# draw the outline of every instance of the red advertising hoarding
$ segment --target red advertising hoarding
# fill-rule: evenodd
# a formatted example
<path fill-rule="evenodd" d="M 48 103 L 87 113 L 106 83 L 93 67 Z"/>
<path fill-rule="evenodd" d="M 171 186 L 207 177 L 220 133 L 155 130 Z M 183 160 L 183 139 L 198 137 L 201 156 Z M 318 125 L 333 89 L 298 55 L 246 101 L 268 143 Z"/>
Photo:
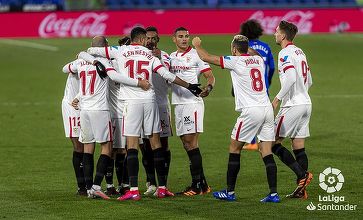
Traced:
<path fill-rule="evenodd" d="M 146 27 L 151 25 L 158 27 L 160 34 L 170 35 L 176 27 L 183 26 L 187 28 L 194 34 L 234 34 L 238 32 L 240 23 L 248 19 L 256 19 L 260 21 L 264 29 L 266 34 L 272 34 L 280 20 L 287 20 L 295 23 L 299 27 L 299 32 L 304 34 L 313 33 L 346 32 L 363 32 L 363 9 L 355 8 L 351 9 L 318 9 L 290 10 L 156 10 L 122 11 L 84 12 L 53 12 L 31 13 L 10 13 L 0 14 L 1 26 L 0 33 L 0 37 L 41 37 L 45 38 L 62 37 L 88 37 L 98 35 L 107 35 L 105 36 L 129 34 L 131 28 L 137 25 Z"/>

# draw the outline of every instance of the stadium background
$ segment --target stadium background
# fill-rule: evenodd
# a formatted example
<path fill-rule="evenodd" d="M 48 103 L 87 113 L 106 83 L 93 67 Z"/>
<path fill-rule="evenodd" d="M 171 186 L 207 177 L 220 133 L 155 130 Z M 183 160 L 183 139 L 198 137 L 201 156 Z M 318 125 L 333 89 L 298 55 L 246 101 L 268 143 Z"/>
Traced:
<path fill-rule="evenodd" d="M 342 0 L 224 0 L 220 1 L 184 0 L 167 1 L 161 0 L 91 1 L 42 1 L 0 0 L 0 7 L 0 58 L 1 62 L 0 113 L 0 219 L 80 219 L 101 218 L 206 219 L 277 218 L 288 219 L 343 218 L 360 219 L 362 215 L 362 155 L 363 93 L 361 87 L 363 77 L 360 63 L 363 49 L 363 28 L 362 1 Z M 71 143 L 64 137 L 60 109 L 66 77 L 60 72 L 63 64 L 73 59 L 78 52 L 87 48 L 90 43 L 90 37 L 96 34 L 111 36 L 110 43 L 116 45 L 118 36 L 123 35 L 135 25 L 160 27 L 163 35 L 159 47 L 170 53 L 175 50 L 170 34 L 175 27 L 182 25 L 190 28 L 192 36 L 200 33 L 206 49 L 217 54 L 228 54 L 231 37 L 239 31 L 239 24 L 253 15 L 258 17 L 268 34 L 272 34 L 277 22 L 283 18 L 297 23 L 303 34 L 297 36 L 295 43 L 303 49 L 307 55 L 312 71 L 314 84 L 310 93 L 314 104 L 311 125 L 311 136 L 306 145 L 310 162 L 310 168 L 315 177 L 308 190 L 310 197 L 305 201 L 283 199 L 280 204 L 261 204 L 257 201 L 267 192 L 267 187 L 263 164 L 257 152 L 244 151 L 236 191 L 239 200 L 234 203 L 217 201 L 209 195 L 190 198 L 178 197 L 161 200 L 145 198 L 138 202 L 127 202 L 92 200 L 75 196 L 75 183 L 71 160 Z M 225 185 L 225 175 L 227 163 L 229 135 L 237 115 L 230 92 L 231 83 L 229 73 L 212 66 L 216 79 L 216 88 L 206 100 L 205 130 L 200 143 L 206 175 L 213 190 L 222 189 Z M 318 174 L 328 167 L 335 167 L 341 170 L 346 180 L 341 191 L 333 194 L 337 196 L 345 196 L 345 201 L 338 204 L 358 204 L 357 211 L 307 211 L 306 206 L 310 203 L 325 203 L 318 200 L 319 195 L 328 195 L 319 186 Z M 170 142 L 172 157 L 170 180 L 170 188 L 174 191 L 182 190 L 189 182 L 187 157 L 178 139 L 174 136 Z M 294 186 L 294 174 L 279 161 L 278 166 L 278 188 L 281 195 L 287 194 Z M 280 49 L 274 42 L 273 36 L 265 35 L 262 39 L 271 45 L 275 60 Z M 277 73 L 275 73 L 270 94 L 275 95 L 279 88 Z M 140 187 L 144 191 L 144 173 L 141 168 Z"/>

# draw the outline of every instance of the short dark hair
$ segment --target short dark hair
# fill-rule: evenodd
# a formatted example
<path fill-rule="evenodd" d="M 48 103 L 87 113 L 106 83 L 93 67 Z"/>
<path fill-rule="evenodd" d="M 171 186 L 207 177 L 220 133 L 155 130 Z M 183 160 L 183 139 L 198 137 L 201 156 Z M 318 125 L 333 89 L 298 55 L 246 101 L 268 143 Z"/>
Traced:
<path fill-rule="evenodd" d="M 101 47 L 108 46 L 108 42 L 105 36 L 99 35 L 97 36 L 95 36 L 92 40 L 92 47 Z"/>
<path fill-rule="evenodd" d="M 124 37 L 119 39 L 118 42 L 118 43 L 120 46 L 125 45 L 130 45 L 130 40 L 131 42 L 130 37 L 126 36 Z"/>
<path fill-rule="evenodd" d="M 141 35 L 146 36 L 146 30 L 144 28 L 140 27 L 136 27 L 131 30 L 130 38 L 131 36 L 131 41 L 135 41 L 140 40 L 140 38 L 143 36 Z"/>
<path fill-rule="evenodd" d="M 179 27 L 175 29 L 174 34 L 174 35 L 179 31 L 189 31 L 184 27 Z"/>
<path fill-rule="evenodd" d="M 285 33 L 287 41 L 293 41 L 298 31 L 298 30 L 297 26 L 292 23 L 288 22 L 284 20 L 282 20 L 279 24 L 279 29 L 283 31 Z"/>
<path fill-rule="evenodd" d="M 158 35 L 158 31 L 157 28 L 153 26 L 150 26 L 144 29 L 148 32 L 151 31 L 152 32 L 156 32 Z"/>
<path fill-rule="evenodd" d="M 247 21 L 241 24 L 240 29 L 240 34 L 245 36 L 249 39 L 258 39 L 261 35 L 262 37 L 263 29 L 260 24 L 257 20 L 251 19 L 252 20 L 247 20 Z"/>
<path fill-rule="evenodd" d="M 232 45 L 241 53 L 247 53 L 248 51 L 249 46 L 249 42 L 247 37 L 242 35 L 237 35 L 233 37 Z"/>

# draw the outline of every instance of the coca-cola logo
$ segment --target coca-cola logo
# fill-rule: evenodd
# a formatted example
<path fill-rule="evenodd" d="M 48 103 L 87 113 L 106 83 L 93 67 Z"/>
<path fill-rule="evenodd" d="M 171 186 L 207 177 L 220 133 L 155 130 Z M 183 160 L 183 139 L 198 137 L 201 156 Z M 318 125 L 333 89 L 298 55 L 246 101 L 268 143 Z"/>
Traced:
<path fill-rule="evenodd" d="M 98 13 L 90 12 L 88 13 L 84 13 L 76 18 L 58 18 L 56 13 L 52 13 L 48 15 L 44 18 L 40 24 L 38 31 L 39 35 L 44 38 L 53 37 L 88 37 L 98 35 L 104 35 L 107 26 L 104 21 L 108 19 L 108 15 L 104 13 L 96 14 Z"/>
<path fill-rule="evenodd" d="M 253 19 L 258 20 L 261 24 L 266 34 L 271 34 L 275 33 L 276 28 L 282 19 L 293 23 L 298 27 L 299 33 L 308 34 L 306 33 L 311 33 L 312 29 L 312 24 L 313 24 L 311 20 L 314 16 L 314 12 L 310 11 L 305 11 L 307 12 L 297 10 L 293 10 L 288 12 L 284 15 L 282 16 L 265 16 L 263 11 L 256 11 L 255 13 L 251 15 L 249 19 Z"/>

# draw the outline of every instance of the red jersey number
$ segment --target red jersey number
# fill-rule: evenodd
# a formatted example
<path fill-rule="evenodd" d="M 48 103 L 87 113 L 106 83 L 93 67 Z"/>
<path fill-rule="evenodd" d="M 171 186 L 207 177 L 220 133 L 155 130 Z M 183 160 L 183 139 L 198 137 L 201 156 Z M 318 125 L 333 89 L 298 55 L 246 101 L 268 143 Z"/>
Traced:
<path fill-rule="evenodd" d="M 91 77 L 90 81 L 89 92 L 90 95 L 94 94 L 94 89 L 96 77 L 97 73 L 96 70 L 91 70 L 93 71 L 89 71 L 88 70 L 87 75 L 85 71 L 81 71 L 80 73 L 81 85 L 81 90 L 83 95 L 86 95 L 86 87 L 87 77 Z"/>
<path fill-rule="evenodd" d="M 149 80 L 149 73 L 148 69 L 144 68 L 144 67 L 149 65 L 149 61 L 142 61 L 128 60 L 125 64 L 125 68 L 128 68 L 129 72 L 129 76 L 130 78 L 143 79 Z M 137 70 L 135 74 L 135 66 Z M 136 67 L 135 65 L 136 63 Z"/>
<path fill-rule="evenodd" d="M 252 88 L 254 91 L 261 92 L 263 90 L 263 86 L 262 75 L 259 69 L 251 69 L 250 74 L 250 76 L 252 80 Z"/>

